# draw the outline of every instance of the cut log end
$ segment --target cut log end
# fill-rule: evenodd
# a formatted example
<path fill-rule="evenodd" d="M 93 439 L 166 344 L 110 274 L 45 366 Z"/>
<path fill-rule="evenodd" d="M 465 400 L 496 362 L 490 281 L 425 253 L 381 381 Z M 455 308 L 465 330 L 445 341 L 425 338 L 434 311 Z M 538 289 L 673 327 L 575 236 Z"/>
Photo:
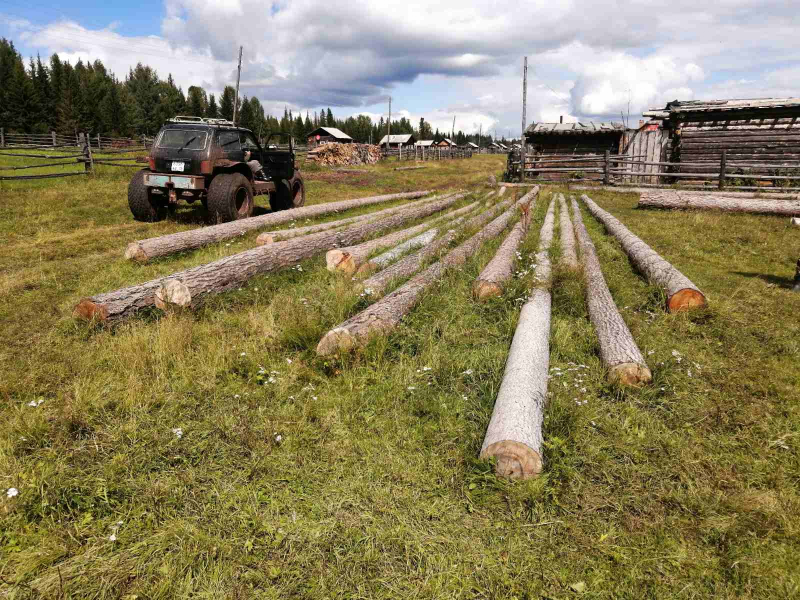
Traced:
<path fill-rule="evenodd" d="M 353 257 L 347 252 L 337 249 L 326 252 L 326 266 L 329 271 L 338 271 L 350 275 L 355 274 L 356 266 Z"/>
<path fill-rule="evenodd" d="M 105 321 L 108 317 L 108 312 L 105 306 L 97 304 L 89 299 L 82 299 L 75 307 L 73 311 L 73 316 L 87 320 L 91 320 L 95 319 L 101 321 Z"/>
<path fill-rule="evenodd" d="M 327 333 L 320 341 L 316 349 L 317 355 L 326 356 L 340 352 L 346 352 L 354 348 L 357 343 L 355 337 L 345 328 L 335 328 Z"/>
<path fill-rule="evenodd" d="M 489 298 L 501 296 L 503 290 L 501 286 L 495 283 L 483 280 L 477 280 L 473 286 L 473 291 L 475 298 L 479 301 L 487 301 Z"/>
<path fill-rule="evenodd" d="M 503 440 L 489 445 L 481 454 L 481 459 L 496 458 L 496 466 L 495 471 L 498 476 L 513 479 L 529 479 L 537 476 L 543 471 L 543 463 L 541 455 L 526 444 L 510 440 Z"/>
<path fill-rule="evenodd" d="M 166 310 L 171 307 L 185 307 L 190 305 L 192 300 L 191 293 L 188 287 L 180 281 L 175 279 L 172 279 L 167 281 L 158 288 L 155 294 L 155 303 L 158 308 L 162 310 Z"/>
<path fill-rule="evenodd" d="M 668 299 L 667 308 L 669 312 L 678 312 L 692 310 L 692 309 L 705 307 L 707 304 L 705 296 L 697 290 L 687 288 L 681 290 L 674 294 Z"/>
<path fill-rule="evenodd" d="M 624 363 L 610 367 L 608 378 L 611 383 L 615 383 L 626 386 L 637 387 L 650 383 L 652 380 L 652 375 L 650 369 L 646 366 L 635 363 Z"/>
<path fill-rule="evenodd" d="M 271 244 L 275 242 L 275 238 L 273 234 L 269 233 L 261 233 L 256 239 L 256 244 L 259 246 Z"/>
<path fill-rule="evenodd" d="M 124 256 L 128 260 L 134 260 L 140 262 L 146 262 L 148 259 L 147 255 L 139 242 L 131 242 L 126 248 Z"/>

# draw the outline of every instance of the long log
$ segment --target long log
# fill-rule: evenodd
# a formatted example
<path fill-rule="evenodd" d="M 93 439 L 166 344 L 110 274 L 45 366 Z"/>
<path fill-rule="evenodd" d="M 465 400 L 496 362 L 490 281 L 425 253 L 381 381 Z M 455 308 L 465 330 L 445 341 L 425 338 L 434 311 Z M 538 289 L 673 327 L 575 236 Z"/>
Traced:
<path fill-rule="evenodd" d="M 376 295 L 381 294 L 392 281 L 398 279 L 410 276 L 421 268 L 424 262 L 454 241 L 459 235 L 458 230 L 452 230 L 431 244 L 408 256 L 370 277 L 363 282 L 363 288 Z M 467 229 L 482 226 L 501 210 L 503 210 L 513 203 L 513 199 L 508 199 L 497 204 L 486 211 L 472 218 L 463 226 Z M 527 193 L 520 201 L 530 202 L 535 198 L 539 190 L 538 186 Z"/>
<path fill-rule="evenodd" d="M 579 265 L 576 250 L 574 232 L 570 218 L 568 207 L 563 194 L 559 194 L 560 220 L 561 261 L 567 268 L 575 270 Z"/>
<path fill-rule="evenodd" d="M 473 285 L 473 293 L 477 300 L 484 301 L 501 295 L 507 283 L 512 278 L 514 260 L 516 256 L 517 249 L 527 234 L 529 226 L 530 204 L 520 205 L 521 218 L 502 243 L 496 253 L 476 279 Z"/>
<path fill-rule="evenodd" d="M 160 236 L 130 243 L 125 250 L 125 258 L 142 262 L 174 253 L 198 248 L 213 243 L 234 238 L 250 231 L 295 220 L 343 211 L 353 208 L 402 199 L 415 199 L 428 195 L 430 191 L 415 191 L 362 198 L 321 204 L 284 211 L 275 212 L 259 216 L 197 229 Z"/>
<path fill-rule="evenodd" d="M 254 276 L 296 265 L 303 260 L 337 246 L 348 246 L 378 233 L 430 215 L 452 204 L 452 198 L 410 205 L 404 210 L 379 221 L 353 225 L 340 230 L 322 232 L 287 241 L 258 247 L 180 272 L 143 283 L 81 300 L 74 309 L 74 316 L 111 323 L 124 319 L 145 308 L 155 305 L 158 297 L 159 308 L 173 303 L 180 306 L 198 305 L 206 295 L 221 292 L 238 287 Z"/>
<path fill-rule="evenodd" d="M 422 293 L 434 283 L 443 277 L 446 271 L 450 268 L 464 264 L 480 247 L 485 240 L 497 236 L 508 224 L 516 213 L 513 205 L 473 236 L 393 292 L 378 301 L 325 334 L 317 346 L 317 353 L 322 356 L 346 351 L 365 345 L 373 334 L 390 332 L 417 303 Z"/>
<path fill-rule="evenodd" d="M 653 184 L 638 184 L 638 187 L 622 185 L 616 186 L 603 186 L 572 184 L 569 187 L 570 190 L 609 191 L 620 193 L 638 193 L 649 192 L 659 187 Z M 755 198 L 760 196 L 755 192 L 743 192 L 729 191 L 719 192 L 714 190 L 710 190 L 705 194 L 711 197 L 721 196 L 739 198 Z M 770 197 L 775 198 L 785 198 L 796 199 L 800 198 L 800 194 L 794 193 L 779 193 L 776 188 L 762 188 L 764 193 L 769 193 Z M 677 191 L 672 189 L 666 191 Z"/>
<path fill-rule="evenodd" d="M 682 209 L 713 210 L 731 212 L 766 214 L 786 216 L 800 216 L 800 200 L 749 199 L 738 197 L 714 195 L 701 192 L 675 191 L 669 190 L 649 190 L 641 193 L 638 205 L 641 208 Z"/>
<path fill-rule="evenodd" d="M 359 275 L 373 272 L 386 266 L 398 257 L 407 252 L 427 245 L 434 241 L 440 232 L 442 228 L 446 227 L 450 229 L 462 223 L 467 217 L 464 215 L 450 221 L 443 223 L 441 227 L 434 227 L 394 247 L 364 263 L 357 271 Z M 473 209 L 479 204 L 475 202 L 462 209 L 453 212 L 451 216 L 453 216 L 457 213 L 469 212 L 464 209 Z M 438 221 L 447 217 L 441 217 Z"/>
<path fill-rule="evenodd" d="M 503 196 L 505 194 L 506 190 L 506 186 L 501 186 L 497 193 L 498 198 Z"/>
<path fill-rule="evenodd" d="M 423 169 L 427 167 L 425 166 L 408 166 L 406 167 L 398 167 L 394 168 L 395 171 L 399 171 L 412 170 Z"/>
<path fill-rule="evenodd" d="M 408 207 L 406 204 L 401 205 L 353 217 L 312 225 L 289 229 L 265 232 L 259 234 L 256 240 L 256 245 L 263 245 L 295 238 L 301 236 L 337 228 L 356 223 L 375 220 L 398 212 Z M 451 193 L 438 197 L 433 197 L 423 201 L 449 198 L 455 194 Z"/>
<path fill-rule="evenodd" d="M 579 206 L 573 197 L 572 202 L 576 235 L 581 248 L 584 266 L 584 275 L 586 286 L 586 298 L 589 315 L 599 340 L 601 359 L 608 372 L 608 379 L 613 382 L 631 386 L 638 386 L 652 381 L 652 375 L 629 329 L 619 313 L 605 281 L 596 252 L 595 247 L 584 226 Z"/>
<path fill-rule="evenodd" d="M 581 198 L 592 215 L 604 225 L 607 231 L 619 241 L 623 249 L 636 267 L 650 282 L 661 287 L 665 291 L 667 298 L 666 308 L 670 312 L 676 312 L 706 306 L 706 298 L 699 288 L 677 269 L 658 254 L 643 241 L 624 226 L 619 220 L 596 204 L 590 197 L 584 194 Z"/>
<path fill-rule="evenodd" d="M 499 476 L 515 479 L 527 479 L 538 475 L 543 470 L 542 445 L 543 440 L 542 427 L 547 395 L 551 309 L 549 248 L 552 242 L 554 217 L 553 213 L 554 201 L 551 202 L 540 233 L 539 247 L 536 257 L 536 273 L 537 283 L 527 301 L 522 308 L 509 353 L 502 381 L 480 453 L 481 459 L 496 458 L 495 472 Z"/>
<path fill-rule="evenodd" d="M 326 253 L 326 266 L 329 271 L 337 271 L 349 275 L 353 274 L 366 263 L 370 254 L 379 248 L 390 247 L 411 237 L 431 227 L 431 223 L 422 223 L 412 227 L 391 233 L 376 239 L 370 240 L 354 246 L 332 249 Z M 475 203 L 442 216 L 450 218 L 456 217 L 465 212 L 472 211 Z M 462 198 L 467 193 L 460 193 L 451 197 L 448 206 Z"/>

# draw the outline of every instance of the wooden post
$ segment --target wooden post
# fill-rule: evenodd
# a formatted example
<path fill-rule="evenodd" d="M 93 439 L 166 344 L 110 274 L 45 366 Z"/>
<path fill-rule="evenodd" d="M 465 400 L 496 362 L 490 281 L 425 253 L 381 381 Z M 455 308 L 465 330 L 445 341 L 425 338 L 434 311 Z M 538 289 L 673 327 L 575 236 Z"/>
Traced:
<path fill-rule="evenodd" d="M 233 123 L 236 124 L 238 115 L 238 108 L 239 92 L 240 82 L 241 68 L 243 47 L 241 45 L 239 51 L 238 63 L 237 80 L 236 85 L 234 106 L 233 117 Z"/>
<path fill-rule="evenodd" d="M 606 186 L 610 183 L 610 175 L 609 171 L 610 165 L 610 151 L 606 150 L 604 154 L 604 176 L 603 181 Z"/>
<path fill-rule="evenodd" d="M 719 182 L 718 186 L 720 190 L 723 190 L 725 185 L 726 165 L 726 151 L 727 150 L 723 149 L 721 154 L 720 165 Z"/>
<path fill-rule="evenodd" d="M 57 140 L 56 133 L 57 132 L 53 131 L 51 133 L 52 143 L 52 145 L 54 148 L 57 144 Z"/>
<path fill-rule="evenodd" d="M 5 143 L 4 128 L 0 128 L 0 147 L 5 147 Z"/>
<path fill-rule="evenodd" d="M 523 78 L 522 118 L 522 131 L 521 136 L 520 159 L 521 166 L 520 175 L 520 182 L 524 182 L 525 178 L 526 156 L 525 138 L 526 120 L 526 107 L 527 85 L 527 55 L 524 59 Z"/>
<path fill-rule="evenodd" d="M 97 149 L 100 150 L 101 148 L 101 136 L 99 132 L 97 135 Z"/>

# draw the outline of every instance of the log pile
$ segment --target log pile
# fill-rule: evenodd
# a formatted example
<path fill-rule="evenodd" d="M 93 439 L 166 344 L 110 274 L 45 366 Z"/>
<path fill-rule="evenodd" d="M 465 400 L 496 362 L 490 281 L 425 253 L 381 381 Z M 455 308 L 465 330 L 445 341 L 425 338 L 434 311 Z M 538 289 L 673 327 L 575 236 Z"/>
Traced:
<path fill-rule="evenodd" d="M 206 245 L 240 236 L 249 231 L 307 218 L 344 211 L 349 209 L 402 199 L 414 199 L 429 195 L 428 190 L 368 197 L 357 199 L 326 203 L 289 210 L 274 212 L 259 216 L 187 231 L 170 234 L 133 242 L 128 245 L 125 251 L 125 258 L 142 262 L 174 253 L 198 248 Z"/>
<path fill-rule="evenodd" d="M 699 192 L 664 190 L 650 190 L 642 192 L 638 206 L 644 208 L 717 210 L 718 211 L 779 215 L 784 216 L 800 216 L 800 200 L 758 199 L 752 199 Z"/>
<path fill-rule="evenodd" d="M 481 459 L 496 458 L 496 475 L 516 479 L 528 479 L 541 473 L 543 467 L 542 450 L 543 435 L 542 430 L 547 394 L 551 308 L 549 248 L 552 242 L 554 217 L 553 213 L 554 201 L 551 202 L 540 233 L 540 240 L 536 260 L 537 284 L 522 309 L 509 353 L 502 381 L 480 453 Z"/>
<path fill-rule="evenodd" d="M 629 329 L 619 313 L 605 281 L 596 252 L 595 247 L 584 226 L 579 206 L 573 197 L 572 201 L 575 229 L 583 258 L 586 289 L 586 301 L 590 319 L 598 337 L 601 358 L 608 373 L 608 379 L 613 383 L 636 386 L 648 383 L 652 380 L 652 375 Z"/>
<path fill-rule="evenodd" d="M 395 328 L 400 321 L 417 303 L 422 293 L 437 281 L 441 279 L 449 268 L 462 265 L 478 250 L 485 240 L 495 237 L 504 229 L 515 215 L 515 208 L 512 206 L 468 240 L 450 252 L 443 258 L 417 275 L 393 292 L 328 332 L 320 341 L 317 347 L 317 353 L 323 356 L 347 351 L 366 344 L 372 335 L 388 332 Z"/>
<path fill-rule="evenodd" d="M 704 294 L 689 279 L 652 249 L 623 225 L 618 219 L 598 206 L 591 198 L 584 194 L 581 198 L 586 205 L 590 213 L 604 225 L 607 231 L 617 239 L 632 262 L 636 267 L 650 282 L 659 286 L 665 291 L 667 299 L 667 309 L 671 312 L 686 310 L 707 305 Z"/>
<path fill-rule="evenodd" d="M 326 143 L 318 146 L 307 153 L 306 160 L 320 165 L 329 166 L 364 165 L 369 165 L 377 163 L 381 158 L 381 151 L 379 146 L 366 144 L 354 144 Z"/>

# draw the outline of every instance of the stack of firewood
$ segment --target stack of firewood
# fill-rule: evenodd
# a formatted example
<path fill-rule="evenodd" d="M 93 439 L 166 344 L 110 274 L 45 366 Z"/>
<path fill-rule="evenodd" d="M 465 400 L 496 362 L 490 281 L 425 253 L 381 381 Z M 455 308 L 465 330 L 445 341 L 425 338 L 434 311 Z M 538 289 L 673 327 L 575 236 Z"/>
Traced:
<path fill-rule="evenodd" d="M 307 153 L 307 160 L 321 165 L 334 166 L 376 164 L 381 157 L 381 152 L 379 147 L 375 145 L 361 144 L 351 144 L 327 143 L 319 146 L 311 150 Z"/>

